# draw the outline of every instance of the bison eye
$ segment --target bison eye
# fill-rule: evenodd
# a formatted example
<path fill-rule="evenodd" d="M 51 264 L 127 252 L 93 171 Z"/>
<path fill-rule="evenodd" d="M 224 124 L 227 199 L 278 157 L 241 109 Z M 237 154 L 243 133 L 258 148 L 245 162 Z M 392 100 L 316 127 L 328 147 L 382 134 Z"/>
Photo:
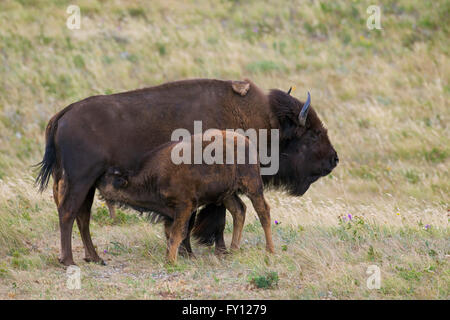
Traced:
<path fill-rule="evenodd" d="M 311 140 L 316 141 L 320 138 L 321 134 L 322 133 L 318 130 L 314 130 L 311 135 Z"/>
<path fill-rule="evenodd" d="M 310 137 L 311 141 L 315 142 L 319 139 L 319 135 L 315 133 L 312 133 Z"/>

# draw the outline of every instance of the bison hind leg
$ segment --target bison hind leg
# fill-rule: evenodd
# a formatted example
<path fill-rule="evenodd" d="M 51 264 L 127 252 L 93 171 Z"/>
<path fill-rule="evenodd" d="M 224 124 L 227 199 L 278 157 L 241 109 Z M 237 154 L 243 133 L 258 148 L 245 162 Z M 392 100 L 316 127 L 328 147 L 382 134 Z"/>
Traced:
<path fill-rule="evenodd" d="M 84 183 L 70 183 L 64 175 L 58 182 L 57 192 L 58 196 L 58 209 L 61 239 L 61 253 L 60 262 L 66 266 L 74 264 L 73 260 L 71 239 L 73 224 L 75 219 L 79 220 L 80 216 L 88 214 L 90 218 L 90 208 L 95 191 L 96 190 Z M 90 239 L 88 224 L 89 224 L 89 219 L 83 219 L 83 225 L 78 224 L 83 241 L 86 249 L 86 240 L 90 240 L 91 249 L 95 250 Z"/>
<path fill-rule="evenodd" d="M 89 191 L 76 217 L 77 224 L 79 229 L 85 251 L 85 256 L 84 260 L 87 262 L 92 262 L 97 263 L 102 265 L 106 265 L 103 259 L 100 258 L 97 253 L 94 245 L 91 238 L 89 225 L 91 216 L 91 209 L 94 197 L 95 192 L 95 188 L 93 186 Z"/>

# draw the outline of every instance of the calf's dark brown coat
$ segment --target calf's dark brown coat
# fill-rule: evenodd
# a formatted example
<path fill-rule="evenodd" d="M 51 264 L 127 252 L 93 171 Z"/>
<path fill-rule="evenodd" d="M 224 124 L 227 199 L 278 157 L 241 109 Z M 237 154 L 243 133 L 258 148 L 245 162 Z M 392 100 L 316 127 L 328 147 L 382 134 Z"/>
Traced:
<path fill-rule="evenodd" d="M 248 139 L 236 133 L 216 130 L 208 132 L 222 141 L 223 150 L 216 150 L 224 155 L 231 150 L 234 156 L 233 164 L 184 164 L 174 164 L 171 159 L 172 151 L 176 145 L 186 144 L 185 148 L 189 148 L 193 155 L 195 135 L 188 141 L 167 143 L 145 154 L 137 167 L 132 169 L 112 167 L 101 177 L 96 185 L 103 197 L 108 201 L 129 206 L 140 211 L 150 211 L 159 215 L 165 222 L 165 231 L 168 243 L 167 250 L 167 258 L 169 262 L 175 262 L 180 243 L 186 238 L 188 231 L 188 226 L 192 213 L 200 206 L 211 204 L 218 204 L 223 205 L 231 212 L 233 219 L 233 232 L 231 248 L 238 250 L 245 218 L 245 206 L 239 197 L 240 193 L 247 195 L 251 201 L 262 225 L 266 238 L 266 247 L 269 252 L 274 252 L 270 227 L 270 209 L 263 196 L 263 185 L 255 147 L 253 155 L 249 149 L 250 143 Z M 237 161 L 239 139 L 244 142 L 241 149 L 247 156 L 247 161 L 239 165 Z M 210 142 L 203 142 L 203 148 L 207 146 Z M 253 156 L 254 161 L 249 161 L 249 156 Z"/>

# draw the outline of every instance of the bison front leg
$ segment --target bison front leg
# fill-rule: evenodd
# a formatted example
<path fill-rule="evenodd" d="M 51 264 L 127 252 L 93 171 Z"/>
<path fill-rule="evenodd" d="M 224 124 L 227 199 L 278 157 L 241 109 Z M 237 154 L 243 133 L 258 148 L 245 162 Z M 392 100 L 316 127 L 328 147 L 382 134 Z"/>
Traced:
<path fill-rule="evenodd" d="M 217 255 L 228 254 L 224 238 L 224 233 L 226 222 L 226 211 L 225 207 L 222 205 L 216 207 L 216 216 L 215 216 L 217 224 L 216 223 L 215 244 L 215 254 Z"/>
<path fill-rule="evenodd" d="M 182 209 L 178 209 L 175 215 L 175 219 L 172 224 L 170 228 L 167 251 L 167 261 L 170 263 L 176 263 L 178 250 L 182 241 L 186 238 L 188 231 L 188 227 L 189 221 L 191 217 L 192 211 L 192 206 L 186 206 Z"/>
<path fill-rule="evenodd" d="M 199 243 L 210 246 L 215 242 L 215 254 L 220 255 L 228 252 L 224 240 L 224 232 L 226 220 L 226 208 L 222 204 L 218 206 L 214 204 L 209 204 L 197 212 L 197 214 L 194 228 L 193 229 L 193 233 L 194 237 L 198 239 Z"/>
<path fill-rule="evenodd" d="M 195 210 L 194 212 L 191 216 L 189 223 L 188 229 L 186 235 L 179 248 L 179 252 L 178 253 L 183 256 L 186 256 L 191 258 L 195 258 L 195 256 L 192 250 L 190 239 L 190 235 L 195 221 Z M 165 234 L 167 242 L 169 242 L 170 236 L 170 232 L 172 225 L 173 221 L 171 220 L 167 220 L 164 222 L 164 226 Z"/>

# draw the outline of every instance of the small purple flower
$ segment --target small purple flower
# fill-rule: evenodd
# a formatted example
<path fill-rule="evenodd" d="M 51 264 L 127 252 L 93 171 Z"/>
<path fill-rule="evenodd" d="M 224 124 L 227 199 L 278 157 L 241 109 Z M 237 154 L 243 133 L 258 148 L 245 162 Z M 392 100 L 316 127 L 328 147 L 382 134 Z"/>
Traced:
<path fill-rule="evenodd" d="M 348 214 L 348 219 L 351 220 L 352 220 L 352 215 L 350 214 Z"/>
<path fill-rule="evenodd" d="M 429 230 L 431 227 L 431 225 L 429 224 L 427 224 L 424 226 L 425 230 Z"/>
<path fill-rule="evenodd" d="M 343 216 L 342 219 L 345 223 L 347 221 L 347 217 L 345 216 Z"/>
<path fill-rule="evenodd" d="M 259 29 L 258 27 L 254 27 L 253 30 L 254 33 L 258 33 Z"/>
<path fill-rule="evenodd" d="M 280 225 L 278 224 L 282 223 L 277 220 L 274 221 L 275 225 Z"/>
<path fill-rule="evenodd" d="M 106 254 L 108 252 L 105 248 L 103 252 Z"/>

